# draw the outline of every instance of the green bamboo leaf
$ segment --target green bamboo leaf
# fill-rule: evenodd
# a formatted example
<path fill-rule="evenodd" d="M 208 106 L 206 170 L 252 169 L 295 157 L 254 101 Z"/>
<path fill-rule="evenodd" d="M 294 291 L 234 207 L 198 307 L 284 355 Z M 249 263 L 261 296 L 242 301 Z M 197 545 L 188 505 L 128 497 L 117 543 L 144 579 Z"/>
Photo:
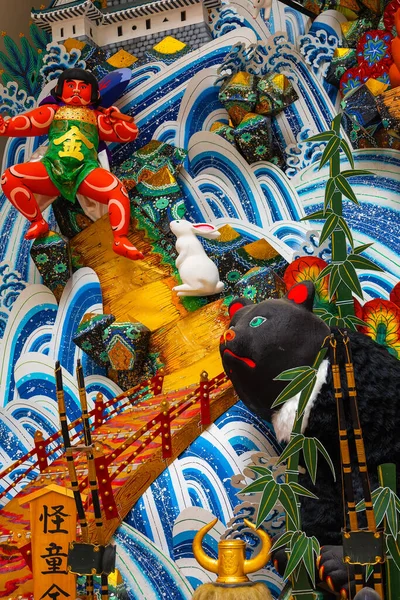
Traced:
<path fill-rule="evenodd" d="M 339 218 L 336 214 L 332 213 L 333 214 L 330 214 L 326 220 L 321 232 L 320 236 L 319 245 L 323 245 L 322 244 L 332 233 L 338 224 Z"/>
<path fill-rule="evenodd" d="M 344 139 L 342 139 L 340 144 L 341 148 L 344 152 L 352 168 L 353 170 L 354 168 L 354 161 L 353 157 L 352 152 L 346 140 Z"/>
<path fill-rule="evenodd" d="M 352 321 L 348 319 L 347 315 L 346 317 L 343 317 L 343 325 L 345 328 L 346 326 L 348 330 L 353 331 L 357 331 L 357 329 L 356 325 L 352 323 Z"/>
<path fill-rule="evenodd" d="M 320 555 L 320 546 L 319 542 L 315 536 L 314 536 L 310 539 L 312 539 L 313 548 L 316 558 Z"/>
<path fill-rule="evenodd" d="M 256 521 L 256 527 L 258 528 L 264 521 L 275 505 L 280 493 L 280 485 L 273 480 L 271 480 L 266 485 L 262 496 L 258 510 Z"/>
<path fill-rule="evenodd" d="M 293 434 L 290 440 L 283 453 L 279 456 L 278 465 L 286 461 L 294 454 L 298 452 L 302 449 L 303 445 L 304 435 L 302 434 Z"/>
<path fill-rule="evenodd" d="M 294 525 L 295 529 L 299 529 L 299 510 L 296 497 L 293 492 L 289 484 L 283 483 L 285 484 L 280 484 L 280 489 L 279 500 L 283 507 L 292 524 Z"/>
<path fill-rule="evenodd" d="M 297 418 L 300 418 L 303 414 L 307 405 L 308 402 L 312 394 L 312 392 L 315 386 L 316 378 L 317 377 L 314 377 L 311 382 L 307 385 L 307 387 L 302 390 L 299 401 L 297 411 Z"/>
<path fill-rule="evenodd" d="M 316 444 L 314 438 L 305 437 L 303 445 L 303 455 L 306 467 L 310 475 L 312 481 L 315 486 L 317 469 L 318 459 L 318 454 Z"/>
<path fill-rule="evenodd" d="M 344 319 L 340 318 L 337 316 L 331 316 L 329 323 L 330 328 L 331 327 L 344 328 L 345 326 L 345 324 Z"/>
<path fill-rule="evenodd" d="M 369 244 L 364 244 L 359 246 L 355 248 L 354 247 L 353 253 L 355 254 L 359 254 L 373 245 L 373 243 L 367 243 Z"/>
<path fill-rule="evenodd" d="M 307 544 L 306 551 L 303 558 L 303 562 L 306 569 L 308 573 L 313 586 L 315 588 L 315 561 L 313 547 L 313 542 L 312 538 L 307 538 Z"/>
<path fill-rule="evenodd" d="M 320 133 L 310 137 L 305 140 L 307 142 L 319 142 L 328 141 L 335 135 L 333 131 L 328 131 L 326 132 Z"/>
<path fill-rule="evenodd" d="M 303 558 L 307 550 L 308 543 L 308 539 L 303 531 L 300 536 L 294 545 L 289 558 L 285 571 L 283 578 L 286 579 L 291 575 L 298 565 Z"/>
<path fill-rule="evenodd" d="M 334 265 L 334 267 L 332 270 L 329 281 L 329 293 L 330 299 L 331 301 L 333 297 L 341 281 L 341 280 L 339 272 L 339 265 Z"/>
<path fill-rule="evenodd" d="M 270 550 L 271 554 L 279 548 L 289 546 L 290 543 L 293 535 L 296 532 L 292 531 L 286 531 L 282 536 L 277 539 L 273 545 Z"/>
<path fill-rule="evenodd" d="M 306 216 L 299 220 L 302 220 L 300 221 L 315 220 L 319 220 L 325 218 L 328 211 L 320 210 Z M 329 212 L 332 212 L 329 210 L 328 208 Z"/>
<path fill-rule="evenodd" d="M 398 512 L 400 512 L 400 500 L 397 495 L 395 495 L 396 501 L 396 507 Z"/>
<path fill-rule="evenodd" d="M 381 272 L 384 270 L 370 260 L 358 254 L 353 253 L 348 256 L 347 259 L 354 267 L 356 269 L 366 269 Z"/>
<path fill-rule="evenodd" d="M 321 170 L 324 165 L 330 160 L 340 147 L 340 137 L 334 134 L 329 141 L 326 146 L 323 153 L 320 161 L 319 170 Z"/>
<path fill-rule="evenodd" d="M 299 530 L 298 530 L 294 532 L 290 543 L 290 551 L 291 553 L 296 543 L 301 536 L 303 532 Z"/>
<path fill-rule="evenodd" d="M 325 312 L 327 313 L 325 314 L 321 317 L 323 321 L 329 325 L 330 322 L 332 317 L 330 313 L 329 312 Z"/>
<path fill-rule="evenodd" d="M 342 113 L 340 113 L 332 120 L 331 124 L 331 128 L 332 130 L 336 130 L 340 126 L 342 118 Z"/>
<path fill-rule="evenodd" d="M 318 497 L 301 485 L 296 482 L 292 482 L 289 484 L 293 492 L 297 495 L 305 496 L 318 500 Z"/>
<path fill-rule="evenodd" d="M 368 170 L 357 169 L 354 169 L 350 170 L 345 170 L 340 173 L 346 178 L 356 176 L 370 175 L 374 175 L 374 173 Z"/>
<path fill-rule="evenodd" d="M 367 566 L 366 564 L 365 578 L 366 583 L 374 572 L 374 565 L 370 564 L 369 564 Z"/>
<path fill-rule="evenodd" d="M 315 369 L 310 367 L 307 372 L 302 373 L 288 384 L 276 399 L 272 405 L 272 409 L 278 406 L 299 393 L 306 387 L 315 376 Z"/>
<path fill-rule="evenodd" d="M 267 467 L 259 466 L 250 466 L 246 468 L 248 468 L 256 473 L 261 475 L 269 477 L 267 476 L 273 477 L 273 475 L 271 469 Z"/>
<path fill-rule="evenodd" d="M 347 260 L 339 266 L 339 273 L 342 280 L 351 291 L 361 298 L 363 298 L 363 295 L 360 283 L 355 269 L 352 263 Z"/>
<path fill-rule="evenodd" d="M 335 469 L 331 459 L 328 453 L 323 445 L 317 438 L 313 438 L 315 441 L 317 448 L 327 462 L 331 470 L 333 475 L 334 481 L 336 481 L 336 478 Z"/>
<path fill-rule="evenodd" d="M 393 537 L 394 536 L 388 535 L 390 536 L 386 536 L 386 541 L 387 549 L 390 555 L 393 560 L 394 565 L 396 566 L 399 571 L 400 569 L 400 549 L 396 541 Z"/>
<path fill-rule="evenodd" d="M 324 209 L 325 213 L 327 213 L 332 209 L 329 209 L 330 204 L 331 205 L 333 197 L 336 191 L 335 179 L 334 177 L 330 177 L 327 182 L 325 190 L 324 203 Z"/>
<path fill-rule="evenodd" d="M 251 483 L 247 486 L 239 491 L 238 494 L 244 494 L 262 492 L 267 484 L 274 480 L 272 476 L 264 476 Z"/>
<path fill-rule="evenodd" d="M 388 506 L 386 514 L 387 524 L 394 539 L 397 539 L 398 529 L 398 520 L 397 515 L 396 500 L 395 496 L 393 492 L 391 492 Z"/>
<path fill-rule="evenodd" d="M 302 373 L 309 370 L 310 366 L 300 366 L 290 369 L 286 370 L 281 373 L 276 377 L 275 376 L 274 380 L 286 380 L 290 381 Z"/>
<path fill-rule="evenodd" d="M 335 181 L 336 186 L 340 192 L 350 200 L 357 205 L 359 205 L 359 202 L 356 197 L 350 185 L 346 179 L 342 174 L 336 176 Z"/>
<path fill-rule="evenodd" d="M 357 325 L 363 326 L 367 326 L 367 323 L 362 320 L 354 315 L 348 315 L 346 318 L 346 320 L 350 321 L 352 324 Z"/>
<path fill-rule="evenodd" d="M 339 226 L 345 234 L 349 242 L 352 250 L 354 246 L 354 242 L 352 234 L 350 229 L 346 221 L 343 217 L 339 217 L 338 224 Z"/>
<path fill-rule="evenodd" d="M 374 503 L 374 509 L 376 524 L 378 527 L 383 520 L 385 516 L 390 500 L 390 488 L 382 488 L 381 492 Z"/>
<path fill-rule="evenodd" d="M 328 266 L 323 269 L 317 278 L 317 282 L 325 277 L 325 276 L 330 275 L 331 271 L 333 270 L 334 266 L 331 262 Z"/>

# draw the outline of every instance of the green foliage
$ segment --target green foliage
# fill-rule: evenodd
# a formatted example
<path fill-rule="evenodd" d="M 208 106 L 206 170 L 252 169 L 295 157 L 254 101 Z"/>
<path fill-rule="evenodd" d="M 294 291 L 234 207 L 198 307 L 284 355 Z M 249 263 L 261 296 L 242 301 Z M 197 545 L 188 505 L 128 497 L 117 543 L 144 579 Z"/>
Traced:
<path fill-rule="evenodd" d="M 303 532 L 289 530 L 275 542 L 271 549 L 271 552 L 283 547 L 287 547 L 290 551 L 290 555 L 284 575 L 284 579 L 289 578 L 294 572 L 301 562 L 307 571 L 313 586 L 315 586 L 315 563 L 316 559 L 320 553 L 320 546 L 318 540 L 314 537 L 309 537 Z"/>
<path fill-rule="evenodd" d="M 2 75 L 2 81 L 4 85 L 11 81 L 15 81 L 20 89 L 25 90 L 29 96 L 37 98 L 41 90 L 42 84 L 42 78 L 40 75 L 40 68 L 42 64 L 43 57 L 43 53 L 50 40 L 48 34 L 40 30 L 33 23 L 30 27 L 30 34 L 33 41 L 33 45 L 26 37 L 20 37 L 20 46 L 9 36 L 4 36 L 5 52 L 0 51 L 0 64 L 4 72 Z"/>
<path fill-rule="evenodd" d="M 359 254 L 368 248 L 370 243 L 354 249 L 354 241 L 352 233 L 342 213 L 343 198 L 347 198 L 352 203 L 359 205 L 359 201 L 355 195 L 349 179 L 363 175 L 372 175 L 371 171 L 355 169 L 352 151 L 346 140 L 342 138 L 340 133 L 341 113 L 333 119 L 330 131 L 310 137 L 308 141 L 327 142 L 320 161 L 319 169 L 329 162 L 330 166 L 330 174 L 326 185 L 323 209 L 306 216 L 301 220 L 325 220 L 320 237 L 320 245 L 328 239 L 332 239 L 332 264 L 322 271 L 319 276 L 319 280 L 329 275 L 329 289 L 330 303 L 336 296 L 338 316 L 325 309 L 324 313 L 320 315 L 327 324 L 347 327 L 351 329 L 356 329 L 356 325 L 361 323 L 354 315 L 354 309 L 352 299 L 353 294 L 363 298 L 361 287 L 356 270 L 369 269 L 382 272 L 381 268 Z M 340 158 L 341 151 L 345 154 L 352 168 L 341 171 Z M 347 254 L 347 243 L 351 248 L 353 253 Z"/>

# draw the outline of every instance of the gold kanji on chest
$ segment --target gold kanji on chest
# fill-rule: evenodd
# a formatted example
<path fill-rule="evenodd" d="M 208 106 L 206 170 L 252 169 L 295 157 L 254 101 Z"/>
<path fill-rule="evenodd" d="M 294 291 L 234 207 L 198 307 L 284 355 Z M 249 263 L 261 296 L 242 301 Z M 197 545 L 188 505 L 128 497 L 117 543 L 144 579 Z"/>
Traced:
<path fill-rule="evenodd" d="M 83 144 L 89 149 L 93 149 L 94 145 L 76 126 L 71 126 L 71 128 L 62 136 L 54 140 L 54 144 L 57 146 L 63 143 L 62 149 L 57 153 L 61 157 L 71 157 L 81 161 L 84 159 L 84 155 L 81 151 L 82 145 Z"/>

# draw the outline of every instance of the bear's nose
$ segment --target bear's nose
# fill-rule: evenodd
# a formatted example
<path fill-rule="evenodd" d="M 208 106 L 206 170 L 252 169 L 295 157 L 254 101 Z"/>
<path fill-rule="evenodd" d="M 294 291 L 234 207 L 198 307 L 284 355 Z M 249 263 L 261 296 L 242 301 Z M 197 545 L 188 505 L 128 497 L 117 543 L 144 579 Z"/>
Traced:
<path fill-rule="evenodd" d="M 232 341 L 235 337 L 235 333 L 232 329 L 228 329 L 228 330 L 224 332 L 220 339 L 220 343 L 223 344 L 225 343 L 225 345 L 227 341 Z"/>

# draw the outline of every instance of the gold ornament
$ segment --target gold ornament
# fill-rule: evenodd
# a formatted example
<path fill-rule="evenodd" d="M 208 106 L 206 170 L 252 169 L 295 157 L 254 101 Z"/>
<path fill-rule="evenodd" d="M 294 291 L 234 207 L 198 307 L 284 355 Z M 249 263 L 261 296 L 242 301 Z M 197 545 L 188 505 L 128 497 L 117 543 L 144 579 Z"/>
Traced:
<path fill-rule="evenodd" d="M 262 546 L 258 554 L 253 558 L 249 560 L 245 560 L 245 542 L 242 540 L 223 540 L 218 543 L 218 559 L 214 559 L 208 556 L 203 549 L 202 544 L 203 539 L 206 533 L 214 527 L 218 520 L 217 518 L 210 523 L 201 528 L 196 535 L 193 541 L 193 553 L 198 563 L 205 569 L 214 573 L 218 574 L 217 584 L 235 584 L 251 583 L 246 574 L 255 572 L 264 567 L 269 559 L 271 544 L 270 538 L 266 532 L 261 529 L 256 529 L 255 525 L 248 520 L 244 519 L 246 526 L 254 530 L 261 539 Z"/>

